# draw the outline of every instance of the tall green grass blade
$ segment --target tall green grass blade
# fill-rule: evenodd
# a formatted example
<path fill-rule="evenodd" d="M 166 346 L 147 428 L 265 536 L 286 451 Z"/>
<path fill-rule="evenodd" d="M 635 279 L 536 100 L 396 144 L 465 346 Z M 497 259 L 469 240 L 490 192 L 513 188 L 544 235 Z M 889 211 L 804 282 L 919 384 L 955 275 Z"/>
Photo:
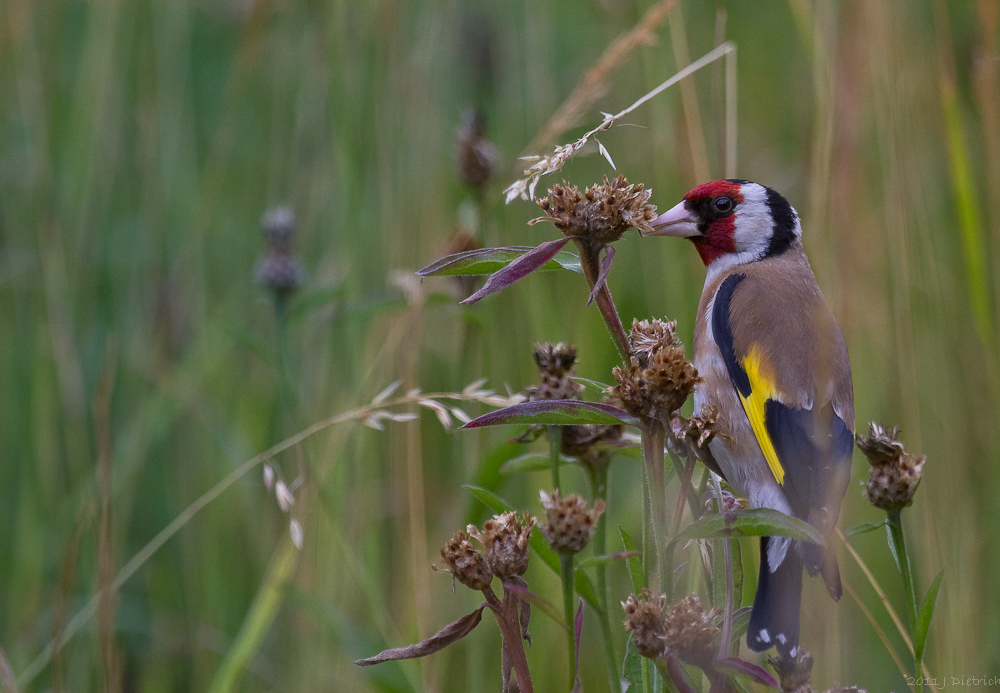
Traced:
<path fill-rule="evenodd" d="M 923 659 L 929 627 L 932 619 L 943 577 L 944 571 L 943 567 L 930 586 L 924 598 L 919 610 L 913 636 L 915 658 L 919 661 Z"/>

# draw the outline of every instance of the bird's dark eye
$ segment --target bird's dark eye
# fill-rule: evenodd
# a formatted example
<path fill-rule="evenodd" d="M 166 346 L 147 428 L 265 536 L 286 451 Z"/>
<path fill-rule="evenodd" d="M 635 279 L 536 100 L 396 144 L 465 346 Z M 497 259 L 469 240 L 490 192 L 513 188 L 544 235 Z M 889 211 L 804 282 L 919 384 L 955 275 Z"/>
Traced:
<path fill-rule="evenodd" d="M 714 199 L 713 206 L 715 212 L 722 214 L 727 214 L 733 210 L 734 202 L 732 198 L 727 196 L 721 196 Z"/>

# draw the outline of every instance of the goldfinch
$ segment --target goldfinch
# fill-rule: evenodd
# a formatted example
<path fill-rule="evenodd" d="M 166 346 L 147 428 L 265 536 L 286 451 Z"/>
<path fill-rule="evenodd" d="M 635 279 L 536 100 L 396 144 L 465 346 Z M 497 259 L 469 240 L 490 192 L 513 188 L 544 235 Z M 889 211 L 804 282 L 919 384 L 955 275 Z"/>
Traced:
<path fill-rule="evenodd" d="M 686 194 L 681 202 L 652 222 L 653 234 L 691 239 L 708 270 L 694 328 L 694 363 L 703 380 L 693 394 L 696 412 L 704 402 L 718 406 L 717 435 L 708 446 L 728 483 L 754 507 L 770 508 L 808 522 L 828 539 L 823 546 L 783 537 L 761 537 L 759 579 L 746 639 L 751 651 L 765 651 L 774 646 L 784 659 L 797 655 L 803 566 L 813 578 L 820 573 L 831 597 L 838 601 L 843 592 L 831 537 L 850 478 L 854 426 L 853 391 L 848 354 L 840 328 L 822 296 L 802 246 L 799 215 L 781 195 L 769 188 L 746 180 L 722 180 L 702 184 Z"/>

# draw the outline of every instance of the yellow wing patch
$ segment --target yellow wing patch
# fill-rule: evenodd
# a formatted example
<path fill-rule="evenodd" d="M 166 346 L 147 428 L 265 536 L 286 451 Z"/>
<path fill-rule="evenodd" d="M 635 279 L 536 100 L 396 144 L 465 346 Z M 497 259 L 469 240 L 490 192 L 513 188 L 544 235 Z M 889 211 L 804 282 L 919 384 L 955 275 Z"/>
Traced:
<path fill-rule="evenodd" d="M 756 438 L 774 477 L 779 484 L 783 484 L 785 472 L 780 462 L 765 425 L 766 402 L 776 394 L 773 373 L 770 367 L 763 358 L 757 345 L 752 345 L 746 357 L 740 363 L 748 377 L 751 387 L 751 393 L 747 398 L 737 391 Z"/>

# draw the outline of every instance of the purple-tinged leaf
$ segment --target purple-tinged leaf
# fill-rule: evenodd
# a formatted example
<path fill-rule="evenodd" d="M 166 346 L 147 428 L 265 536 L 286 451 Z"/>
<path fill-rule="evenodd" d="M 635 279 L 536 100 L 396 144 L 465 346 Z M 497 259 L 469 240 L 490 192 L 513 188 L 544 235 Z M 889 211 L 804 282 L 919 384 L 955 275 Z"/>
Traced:
<path fill-rule="evenodd" d="M 688 678 L 681 665 L 673 654 L 668 654 L 665 660 L 666 670 L 679 693 L 698 693 Z"/>
<path fill-rule="evenodd" d="M 533 593 L 526 587 L 506 580 L 503 584 L 505 591 L 511 593 L 524 602 L 529 604 L 540 610 L 544 614 L 563 629 L 568 627 L 562 615 L 557 607 L 550 602 L 539 596 Z"/>
<path fill-rule="evenodd" d="M 604 245 L 604 256 L 601 261 L 599 273 L 588 299 L 587 305 L 590 306 L 596 298 L 599 292 L 605 285 L 613 263 L 615 255 L 615 250 L 613 246 L 609 245 Z"/>
<path fill-rule="evenodd" d="M 483 609 L 488 605 L 482 604 L 476 610 L 446 626 L 437 633 L 423 641 L 405 647 L 388 649 L 372 657 L 358 660 L 354 663 L 360 666 L 368 666 L 387 661 L 418 658 L 432 654 L 441 650 L 462 638 L 472 631 L 481 621 Z"/>
<path fill-rule="evenodd" d="M 505 267 L 532 250 L 533 246 L 509 246 L 503 247 L 476 249 L 449 255 L 436 261 L 417 271 L 416 274 L 421 277 L 434 276 L 462 276 L 491 274 Z M 582 274 L 582 269 L 578 256 L 568 251 L 560 251 L 538 269 L 542 271 L 563 268 Z"/>
<path fill-rule="evenodd" d="M 720 670 L 728 673 L 750 677 L 755 681 L 761 684 L 777 689 L 779 688 L 779 684 L 770 673 L 758 665 L 748 662 L 737 657 L 730 657 L 716 662 L 715 667 Z"/>
<path fill-rule="evenodd" d="M 571 400 L 541 400 L 521 403 L 493 411 L 479 417 L 464 425 L 463 428 L 473 428 L 498 425 L 523 424 L 572 425 L 575 424 L 599 424 L 610 425 L 621 424 L 638 425 L 638 420 L 623 410 L 608 404 Z"/>
<path fill-rule="evenodd" d="M 488 295 L 501 290 L 520 280 L 543 266 L 556 255 L 570 239 L 566 237 L 544 243 L 527 252 L 517 259 L 491 275 L 484 286 L 472 295 L 462 301 L 461 304 L 473 304 Z"/>
<path fill-rule="evenodd" d="M 577 570 L 587 569 L 596 565 L 609 563 L 618 560 L 628 559 L 639 556 L 639 551 L 633 550 L 595 556 L 583 560 L 578 563 L 576 567 Z"/>

